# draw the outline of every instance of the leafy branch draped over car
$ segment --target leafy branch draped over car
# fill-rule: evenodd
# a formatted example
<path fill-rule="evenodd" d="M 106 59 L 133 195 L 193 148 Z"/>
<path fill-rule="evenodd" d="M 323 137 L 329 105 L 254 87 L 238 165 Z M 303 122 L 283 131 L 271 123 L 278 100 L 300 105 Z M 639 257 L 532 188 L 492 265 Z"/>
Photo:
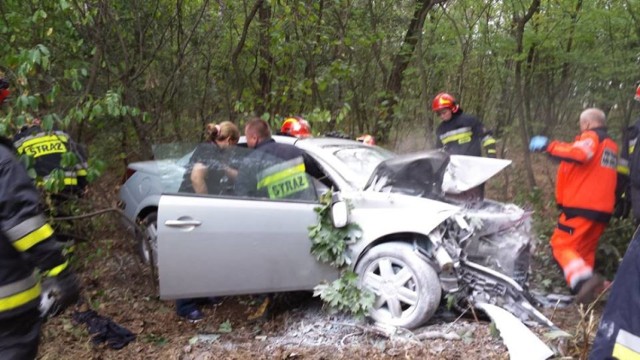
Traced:
<path fill-rule="evenodd" d="M 340 278 L 329 284 L 320 284 L 314 288 L 314 296 L 318 296 L 333 309 L 340 311 L 347 311 L 358 317 L 364 317 L 373 306 L 376 297 L 370 290 L 359 288 L 358 283 L 358 275 L 349 269 L 349 259 L 346 253 L 348 242 L 358 240 L 361 229 L 357 224 L 351 223 L 342 228 L 334 228 L 331 216 L 331 211 L 333 191 L 328 191 L 320 197 L 321 206 L 314 209 L 318 215 L 318 224 L 309 227 L 309 236 L 312 242 L 311 252 L 317 260 L 342 270 Z"/>

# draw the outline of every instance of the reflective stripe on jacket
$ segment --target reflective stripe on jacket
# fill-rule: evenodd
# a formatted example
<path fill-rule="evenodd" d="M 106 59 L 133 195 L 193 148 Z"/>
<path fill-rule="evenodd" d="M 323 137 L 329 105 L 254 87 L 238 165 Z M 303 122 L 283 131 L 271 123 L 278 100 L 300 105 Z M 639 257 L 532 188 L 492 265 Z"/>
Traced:
<path fill-rule="evenodd" d="M 442 148 L 448 153 L 453 154 L 475 156 L 482 156 L 482 148 L 484 148 L 488 157 L 496 157 L 496 141 L 492 136 L 491 132 L 484 128 L 481 122 L 476 117 L 459 111 L 453 114 L 451 119 L 447 121 L 442 121 L 436 129 L 436 148 Z"/>
<path fill-rule="evenodd" d="M 604 222 L 608 222 L 614 208 L 617 176 L 617 166 L 618 148 L 616 144 L 606 133 L 606 127 L 583 131 L 572 144 L 553 140 L 548 146 L 546 151 L 553 157 L 561 160 L 557 173 L 556 188 L 556 201 L 568 217 L 579 216 L 589 219 Z"/>

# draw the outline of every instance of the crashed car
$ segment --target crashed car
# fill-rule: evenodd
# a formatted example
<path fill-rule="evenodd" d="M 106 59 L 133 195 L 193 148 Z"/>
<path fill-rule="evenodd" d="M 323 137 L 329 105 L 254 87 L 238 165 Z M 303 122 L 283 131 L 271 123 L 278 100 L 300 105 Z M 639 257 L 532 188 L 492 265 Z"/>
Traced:
<path fill-rule="evenodd" d="M 380 148 L 345 139 L 276 137 L 277 141 L 291 143 L 303 150 L 313 163 L 314 172 L 306 175 L 313 190 L 305 197 L 293 199 L 272 199 L 267 197 L 226 194 L 203 195 L 171 191 L 161 194 L 157 210 L 157 238 L 149 240 L 157 244 L 157 264 L 161 298 L 169 299 L 311 290 L 318 284 L 338 278 L 340 271 L 316 260 L 310 252 L 309 228 L 318 222 L 316 209 L 321 194 L 332 188 L 335 208 L 334 220 L 337 227 L 356 222 L 361 229 L 357 240 L 349 243 L 347 254 L 350 266 L 359 276 L 360 284 L 374 293 L 377 298 L 369 316 L 375 321 L 399 327 L 414 328 L 423 324 L 433 315 L 444 296 L 451 297 L 455 306 L 463 307 L 481 302 L 500 306 L 524 321 L 531 320 L 551 326 L 551 322 L 535 308 L 526 288 L 532 242 L 530 230 L 530 213 L 515 205 L 486 200 L 471 202 L 456 196 L 482 183 L 508 165 L 511 161 L 451 155 L 436 150 L 399 156 Z"/>

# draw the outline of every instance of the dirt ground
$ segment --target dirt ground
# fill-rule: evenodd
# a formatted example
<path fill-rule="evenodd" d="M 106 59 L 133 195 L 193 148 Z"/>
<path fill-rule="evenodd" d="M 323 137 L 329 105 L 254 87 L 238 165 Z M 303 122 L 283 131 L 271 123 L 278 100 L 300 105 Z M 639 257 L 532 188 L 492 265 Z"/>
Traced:
<path fill-rule="evenodd" d="M 250 322 L 246 317 L 258 306 L 252 296 L 226 297 L 221 305 L 216 306 L 208 305 L 203 307 L 206 317 L 202 322 L 192 324 L 177 318 L 173 302 L 159 300 L 148 269 L 142 265 L 134 253 L 132 237 L 117 229 L 118 236 L 80 244 L 76 252 L 75 265 L 82 278 L 84 288 L 82 305 L 48 321 L 44 326 L 39 358 L 44 359 L 336 359 L 509 359 L 508 352 L 501 339 L 486 320 L 475 320 L 473 314 L 438 316 L 425 326 L 412 332 L 400 331 L 394 333 L 369 323 L 343 314 L 331 314 L 323 309 L 321 301 L 306 294 L 283 294 L 276 298 L 270 315 L 266 319 Z M 90 308 L 136 334 L 136 340 L 119 350 L 110 349 L 105 343 L 93 344 L 86 325 L 76 323 L 72 318 L 74 311 L 82 311 Z M 561 328 L 576 337 L 562 342 L 545 338 L 549 329 L 535 328 L 540 337 L 567 358 L 578 358 L 581 345 L 576 345 L 576 340 L 588 325 L 574 305 L 564 309 L 544 309 L 545 314 Z M 599 307 L 591 318 L 591 329 L 597 324 Z"/>

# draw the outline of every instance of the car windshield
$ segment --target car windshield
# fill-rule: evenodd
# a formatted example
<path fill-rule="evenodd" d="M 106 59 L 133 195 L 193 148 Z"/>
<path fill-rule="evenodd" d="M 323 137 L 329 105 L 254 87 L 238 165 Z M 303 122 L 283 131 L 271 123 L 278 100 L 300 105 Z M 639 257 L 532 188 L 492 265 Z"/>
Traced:
<path fill-rule="evenodd" d="M 363 146 L 327 145 L 322 149 L 329 151 L 337 158 L 352 172 L 351 176 L 346 176 L 346 178 L 355 180 L 360 186 L 364 185 L 377 166 L 384 160 L 392 158 L 395 154 L 380 147 L 374 146 Z"/>

